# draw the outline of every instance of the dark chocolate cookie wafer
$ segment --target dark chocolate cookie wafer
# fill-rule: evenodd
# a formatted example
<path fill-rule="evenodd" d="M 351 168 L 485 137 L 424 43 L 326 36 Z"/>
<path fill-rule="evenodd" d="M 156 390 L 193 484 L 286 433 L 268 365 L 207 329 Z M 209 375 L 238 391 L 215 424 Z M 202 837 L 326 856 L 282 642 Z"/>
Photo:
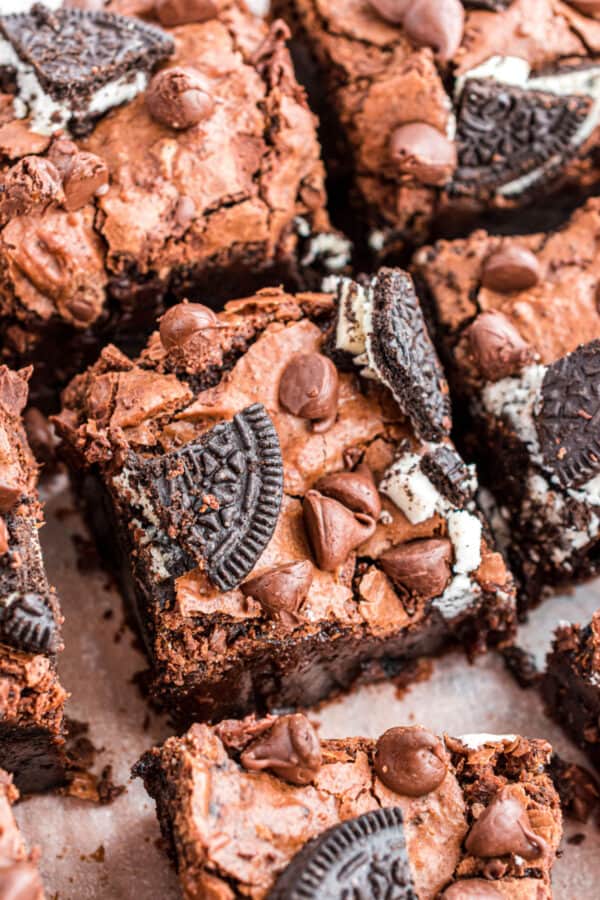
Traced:
<path fill-rule="evenodd" d="M 449 433 L 451 426 L 451 408 L 447 382 L 429 335 L 412 280 L 407 273 L 399 269 L 382 269 L 371 281 L 368 291 L 371 308 L 371 326 L 366 335 L 369 364 L 392 393 L 397 403 L 413 424 L 420 437 L 427 440 L 438 440 Z"/>
<path fill-rule="evenodd" d="M 468 9 L 480 9 L 498 12 L 506 9 L 514 0 L 463 0 L 463 5 Z"/>
<path fill-rule="evenodd" d="M 349 897 L 355 900 L 369 900 L 379 897 L 389 900 L 418 900 L 413 884 L 405 838 L 401 808 L 395 807 L 375 810 L 331 828 L 309 843 L 300 851 L 281 875 L 269 896 L 269 900 L 344 900 Z"/>
<path fill-rule="evenodd" d="M 421 469 L 444 496 L 457 507 L 463 507 L 473 497 L 473 484 L 474 480 L 467 466 L 459 455 L 451 446 L 441 445 L 425 455 L 422 459 L 420 465 Z"/>
<path fill-rule="evenodd" d="M 241 583 L 252 569 L 271 537 L 277 522 L 283 491 L 283 468 L 279 443 L 273 423 L 262 404 L 255 404 L 236 415 L 232 421 L 220 424 L 182 449 L 148 461 L 139 461 L 133 476 L 137 484 L 137 490 L 149 500 L 165 531 L 172 537 L 176 535 L 178 544 L 195 564 L 204 564 L 213 583 L 221 590 L 229 590 Z"/>
<path fill-rule="evenodd" d="M 23 651 L 56 654 L 62 647 L 58 628 L 53 611 L 45 598 L 35 592 L 5 597 L 0 603 L 0 641 Z"/>
<path fill-rule="evenodd" d="M 451 187 L 451 193 L 475 195 L 495 191 L 512 182 L 542 170 L 531 182 L 536 184 L 553 175 L 576 150 L 575 136 L 591 111 L 593 98 L 581 95 L 562 96 L 537 90 L 529 90 L 487 79 L 468 79 L 462 92 L 457 113 L 457 127 L 456 140 L 458 155 L 458 165 Z"/>
<path fill-rule="evenodd" d="M 553 472 L 563 486 L 571 486 L 583 483 L 600 471 L 600 340 L 593 340 L 549 366 L 542 384 L 542 403 L 536 418 L 536 428 L 545 465 Z"/>

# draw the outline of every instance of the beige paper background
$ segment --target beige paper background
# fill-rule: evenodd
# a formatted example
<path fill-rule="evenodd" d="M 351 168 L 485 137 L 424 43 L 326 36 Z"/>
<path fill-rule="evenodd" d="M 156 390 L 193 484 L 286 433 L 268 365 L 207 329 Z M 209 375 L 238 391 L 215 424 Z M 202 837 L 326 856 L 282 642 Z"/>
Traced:
<path fill-rule="evenodd" d="M 139 782 L 129 782 L 129 769 L 143 751 L 169 734 L 166 724 L 152 714 L 147 724 L 148 709 L 131 680 L 145 662 L 133 645 L 132 633 L 123 629 L 120 600 L 103 571 L 78 572 L 73 537 L 87 537 L 63 477 L 47 489 L 47 524 L 41 535 L 50 576 L 60 592 L 64 612 L 66 649 L 60 663 L 63 681 L 72 694 L 67 710 L 71 717 L 89 722 L 94 745 L 106 748 L 98 755 L 97 768 L 112 763 L 117 783 L 127 783 L 127 792 L 110 805 L 102 807 L 54 795 L 28 799 L 17 806 L 17 817 L 28 840 L 41 848 L 41 867 L 49 898 L 64 900 L 126 900 L 171 900 L 178 897 L 176 877 L 158 845 L 159 833 L 152 804 Z M 392 685 L 369 686 L 325 706 L 314 718 L 321 723 L 321 735 L 328 737 L 363 734 L 374 738 L 393 725 L 416 721 L 440 733 L 516 733 L 549 739 L 563 756 L 582 762 L 582 758 L 553 722 L 546 719 L 536 693 L 520 690 L 496 657 L 490 655 L 470 667 L 460 653 L 452 653 L 435 662 L 431 679 L 415 685 L 400 698 Z M 554 883 L 556 900 L 596 900 L 600 895 L 600 832 L 596 826 L 567 825 L 567 834 L 585 831 L 587 839 L 579 847 L 563 843 L 563 853 L 555 866 Z M 553 628 L 559 620 L 585 621 L 600 602 L 600 582 L 580 588 L 573 596 L 549 600 L 522 630 L 520 642 L 543 658 Z M 104 847 L 104 861 L 92 857 L 100 847 Z M 106 610 L 113 610 L 112 618 L 105 619 Z"/>

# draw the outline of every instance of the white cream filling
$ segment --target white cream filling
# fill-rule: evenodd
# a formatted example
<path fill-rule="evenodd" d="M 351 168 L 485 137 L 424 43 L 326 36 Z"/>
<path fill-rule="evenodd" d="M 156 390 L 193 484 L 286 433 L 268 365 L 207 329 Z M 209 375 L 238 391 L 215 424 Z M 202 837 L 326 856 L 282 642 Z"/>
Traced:
<path fill-rule="evenodd" d="M 506 743 L 513 743 L 518 737 L 513 734 L 498 734 L 478 733 L 459 735 L 459 740 L 470 749 L 479 749 L 487 744 Z"/>
<path fill-rule="evenodd" d="M 22 61 L 9 41 L 0 38 L 0 66 L 6 66 L 16 69 L 17 93 L 12 104 L 17 118 L 25 118 L 29 116 L 31 130 L 37 133 L 48 135 L 60 130 L 65 130 L 74 112 L 73 108 L 64 103 L 58 102 L 45 92 L 40 83 L 33 67 Z M 138 71 L 134 75 L 126 74 L 106 84 L 92 93 L 87 105 L 88 111 L 93 115 L 100 115 L 112 108 L 132 100 L 148 86 L 148 73 Z"/>
<path fill-rule="evenodd" d="M 350 241 L 338 234 L 325 232 L 316 235 L 310 240 L 307 252 L 301 261 L 301 266 L 309 266 L 318 260 L 331 272 L 340 271 L 350 263 L 352 246 Z"/>
<path fill-rule="evenodd" d="M 496 382 L 487 384 L 480 395 L 484 409 L 496 418 L 505 420 L 517 436 L 526 446 L 533 461 L 540 464 L 541 458 L 536 426 L 534 417 L 541 401 L 541 390 L 547 367 L 537 364 L 533 364 L 524 368 L 519 376 L 503 378 Z"/>

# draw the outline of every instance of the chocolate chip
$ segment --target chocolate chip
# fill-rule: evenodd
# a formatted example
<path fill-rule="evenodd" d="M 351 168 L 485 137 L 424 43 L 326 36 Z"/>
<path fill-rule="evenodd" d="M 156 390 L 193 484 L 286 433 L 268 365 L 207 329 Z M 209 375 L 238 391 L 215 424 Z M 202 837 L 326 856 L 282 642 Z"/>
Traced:
<path fill-rule="evenodd" d="M 0 603 L 0 640 L 18 649 L 35 653 L 57 653 L 62 647 L 59 631 L 53 612 L 47 600 L 39 594 L 31 592 L 14 596 Z"/>
<path fill-rule="evenodd" d="M 62 199 L 62 184 L 60 174 L 50 160 L 34 156 L 26 156 L 8 170 L 0 183 L 0 223 L 4 223 L 14 217 L 28 214 L 38 208 L 47 206 Z"/>
<path fill-rule="evenodd" d="M 457 155 L 454 143 L 434 127 L 424 122 L 413 122 L 399 127 L 393 132 L 390 141 L 390 156 L 400 173 L 426 185 L 442 187 L 450 181 L 457 164 Z"/>
<path fill-rule="evenodd" d="M 305 496 L 303 502 L 304 522 L 310 544 L 314 554 L 318 567 L 324 571 L 334 571 L 347 560 L 351 552 L 371 537 L 377 527 L 374 519 L 362 513 L 354 513 L 341 503 L 334 499 L 326 497 L 314 490 L 309 490 Z"/>
<path fill-rule="evenodd" d="M 324 495 L 334 498 L 353 511 L 363 513 L 377 520 L 381 512 L 381 500 L 370 469 L 366 464 L 361 464 L 353 471 L 343 471 L 324 476 L 316 482 L 315 489 Z"/>
<path fill-rule="evenodd" d="M 183 348 L 193 336 L 207 329 L 214 328 L 218 323 L 218 319 L 215 313 L 207 307 L 198 303 L 181 303 L 172 307 L 165 313 L 160 322 L 160 338 L 165 350 L 170 351 Z"/>
<path fill-rule="evenodd" d="M 313 568 L 310 561 L 306 560 L 281 565 L 262 574 L 240 585 L 242 593 L 255 599 L 272 618 L 289 627 L 297 625 L 302 619 L 298 611 L 308 594 L 313 578 Z"/>
<path fill-rule="evenodd" d="M 493 883 L 484 879 L 474 878 L 472 879 L 461 879 L 455 882 L 441 894 L 442 900 L 499 900 L 504 896 Z"/>
<path fill-rule="evenodd" d="M 155 7 L 155 12 L 162 25 L 169 27 L 193 23 L 201 23 L 216 17 L 218 13 L 218 7 L 214 0 L 156 0 Z"/>
<path fill-rule="evenodd" d="M 452 58 L 460 46 L 463 37 L 464 21 L 464 8 L 459 0 L 414 0 L 408 6 L 403 19 L 403 27 L 408 37 L 416 44 L 433 48 L 442 62 Z"/>
<path fill-rule="evenodd" d="M 393 24 L 401 24 L 407 9 L 413 0 L 369 0 L 371 7 L 385 20 Z"/>
<path fill-rule="evenodd" d="M 539 859 L 546 851 L 546 842 L 533 831 L 527 812 L 524 800 L 519 790 L 508 786 L 499 791 L 473 824 L 465 842 L 467 852 L 480 858 L 500 857 L 509 854 L 516 854 L 528 861 Z"/>
<path fill-rule="evenodd" d="M 324 900 L 389 898 L 395 900 L 417 900 L 405 838 L 402 810 L 397 807 L 376 809 L 360 816 L 343 822 L 323 832 L 315 839 L 307 843 L 286 868 L 269 894 L 267 900 Z"/>
<path fill-rule="evenodd" d="M 311 783 L 320 770 L 322 759 L 320 744 L 317 734 L 307 718 L 302 713 L 279 717 L 268 733 L 257 738 L 241 753 L 240 760 L 245 768 L 251 771 L 260 771 L 269 769 L 282 778 L 296 785 L 306 785 Z"/>
<path fill-rule="evenodd" d="M 401 593 L 423 600 L 429 600 L 439 596 L 443 593 L 451 578 L 452 546 L 448 539 L 433 539 L 418 540 L 395 546 L 381 555 L 379 561 L 383 570 Z"/>
<path fill-rule="evenodd" d="M 565 1 L 574 7 L 580 12 L 585 15 L 592 17 L 600 16 L 600 0 L 567 0 Z"/>
<path fill-rule="evenodd" d="M 501 312 L 490 310 L 479 314 L 466 331 L 474 361 L 483 378 L 493 382 L 518 373 L 533 360 L 534 356 L 531 346 L 524 340 L 510 320 Z"/>
<path fill-rule="evenodd" d="M 2 556 L 8 552 L 9 546 L 9 535 L 7 526 L 5 520 L 2 518 L 0 518 L 0 556 Z"/>
<path fill-rule="evenodd" d="M 542 402 L 535 416 L 536 429 L 545 465 L 557 478 L 564 487 L 576 486 L 583 483 L 600 471 L 600 340 L 595 340 L 578 348 L 572 353 L 560 359 L 548 367 L 542 383 L 541 394 Z"/>
<path fill-rule="evenodd" d="M 385 786 L 396 793 L 411 797 L 419 797 L 429 793 L 438 788 L 446 776 L 448 765 L 446 754 L 442 743 L 434 734 L 419 726 L 391 728 L 378 739 L 375 751 L 374 762 L 375 771 Z"/>
<path fill-rule="evenodd" d="M 72 165 L 74 159 L 80 152 L 77 144 L 70 140 L 60 137 L 56 137 L 52 142 L 48 150 L 48 158 L 59 172 L 62 179 L 64 179 Z"/>
<path fill-rule="evenodd" d="M 288 364 L 282 374 L 279 387 L 279 402 L 284 409 L 296 416 L 309 419 L 313 422 L 313 429 L 318 432 L 324 432 L 334 424 L 337 413 L 339 382 L 337 370 L 332 361 L 320 353 L 308 353 L 295 356 Z"/>
<path fill-rule="evenodd" d="M 482 270 L 481 279 L 483 286 L 491 290 L 502 293 L 510 293 L 516 291 L 523 291 L 534 287 L 540 279 L 541 272 L 539 263 L 535 255 L 528 249 L 514 245 L 509 245 L 492 254 L 485 262 Z"/>
<path fill-rule="evenodd" d="M 201 73 L 190 67 L 174 67 L 158 73 L 152 80 L 146 94 L 146 103 L 149 111 L 153 118 L 162 124 L 177 130 L 186 130 L 209 118 L 213 114 L 215 103 L 207 89 L 207 84 Z"/>
<path fill-rule="evenodd" d="M 63 185 L 65 196 L 65 206 L 67 210 L 74 211 L 84 207 L 95 196 L 103 196 L 108 190 L 108 183 L 109 177 L 107 164 L 94 153 L 80 152 L 73 157 L 64 177 Z"/>
<path fill-rule="evenodd" d="M 43 888 L 40 876 L 34 865 L 26 861 L 0 866 L 0 896 L 6 900 L 39 900 L 43 895 Z"/>

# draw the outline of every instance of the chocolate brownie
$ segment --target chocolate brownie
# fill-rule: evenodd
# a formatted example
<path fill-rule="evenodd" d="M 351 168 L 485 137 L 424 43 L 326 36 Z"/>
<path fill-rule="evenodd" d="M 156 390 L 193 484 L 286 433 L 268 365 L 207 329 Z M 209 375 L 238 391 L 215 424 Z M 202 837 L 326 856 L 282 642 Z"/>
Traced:
<path fill-rule="evenodd" d="M 19 797 L 18 792 L 12 783 L 10 775 L 0 770 L 0 897 L 11 900 L 44 900 L 44 890 L 36 864 L 37 852 L 28 852 L 14 818 L 11 807 Z"/>
<path fill-rule="evenodd" d="M 600 202 L 595 198 L 574 214 L 569 223 L 558 231 L 519 237 L 498 237 L 479 230 L 463 241 L 441 242 L 417 252 L 414 267 L 432 314 L 456 394 L 457 408 L 470 409 L 475 443 L 483 482 L 492 489 L 498 503 L 493 522 L 498 536 L 504 535 L 511 561 L 520 581 L 523 609 L 535 603 L 551 588 L 568 585 L 598 572 L 600 525 L 600 459 L 598 413 L 598 373 L 600 369 L 600 316 L 598 301 Z"/>
<path fill-rule="evenodd" d="M 595 765 L 600 769 L 600 613 L 596 613 L 589 624 L 584 627 L 576 624 L 562 623 L 556 631 L 552 649 L 547 658 L 547 667 L 542 685 L 545 698 L 550 712 L 569 734 L 587 753 Z"/>
<path fill-rule="evenodd" d="M 211 15 L 166 16 L 170 29 L 109 11 L 51 10 L 39 5 L 20 15 L 0 17 L 0 116 L 0 333 L 5 362 L 35 360 L 35 387 L 50 394 L 93 359 L 107 339 L 138 349 L 162 308 L 178 296 L 196 296 L 213 306 L 234 290 L 245 292 L 274 282 L 305 286 L 307 279 L 345 268 L 350 243 L 331 229 L 325 207 L 323 172 L 314 117 L 295 78 L 286 45 L 287 29 L 281 21 L 268 26 L 233 0 L 211 6 Z"/>
<path fill-rule="evenodd" d="M 213 727 L 195 724 L 184 737 L 172 738 L 146 754 L 134 768 L 155 800 L 162 830 L 176 864 L 184 898 L 203 896 L 281 900 L 393 897 L 405 900 L 502 900 L 540 900 L 551 897 L 550 872 L 561 835 L 561 806 L 548 772 L 550 744 L 513 735 L 473 735 L 439 738 L 420 726 L 391 728 L 376 741 L 359 738 L 320 741 L 309 721 L 301 714 L 261 719 L 230 720 Z"/>
<path fill-rule="evenodd" d="M 529 205 L 535 215 L 541 203 L 552 209 L 599 181 L 600 23 L 596 14 L 597 4 L 546 0 L 443 0 L 277 0 L 276 7 L 295 27 L 302 46 L 310 50 L 307 83 L 314 83 L 315 103 L 323 105 L 323 139 L 335 173 L 352 179 L 372 251 L 385 255 L 422 242 L 431 234 L 464 233 L 465 223 L 486 215 L 514 224 L 521 222 L 513 210 Z"/>
<path fill-rule="evenodd" d="M 103 551 L 111 548 L 153 667 L 153 690 L 176 719 L 214 718 L 261 709 L 311 704 L 356 680 L 396 674 L 414 657 L 436 651 L 453 636 L 475 649 L 509 640 L 513 626 L 513 584 L 500 555 L 493 550 L 474 500 L 475 472 L 463 463 L 447 437 L 451 424 L 447 384 L 424 324 L 410 277 L 400 270 L 387 269 L 363 285 L 343 279 L 338 295 L 305 293 L 293 296 L 275 288 L 229 304 L 217 315 L 198 303 L 172 306 L 136 361 L 109 345 L 96 364 L 71 382 L 56 423 Z"/>
<path fill-rule="evenodd" d="M 42 512 L 36 489 L 37 467 L 27 443 L 20 416 L 27 399 L 29 370 L 12 371 L 0 365 L 0 766 L 11 771 L 20 790 L 28 792 L 46 789 L 64 780 L 63 708 L 66 696 L 56 672 L 55 659 L 62 646 L 60 627 L 62 619 L 57 598 L 45 575 L 38 534 L 42 519 Z"/>

